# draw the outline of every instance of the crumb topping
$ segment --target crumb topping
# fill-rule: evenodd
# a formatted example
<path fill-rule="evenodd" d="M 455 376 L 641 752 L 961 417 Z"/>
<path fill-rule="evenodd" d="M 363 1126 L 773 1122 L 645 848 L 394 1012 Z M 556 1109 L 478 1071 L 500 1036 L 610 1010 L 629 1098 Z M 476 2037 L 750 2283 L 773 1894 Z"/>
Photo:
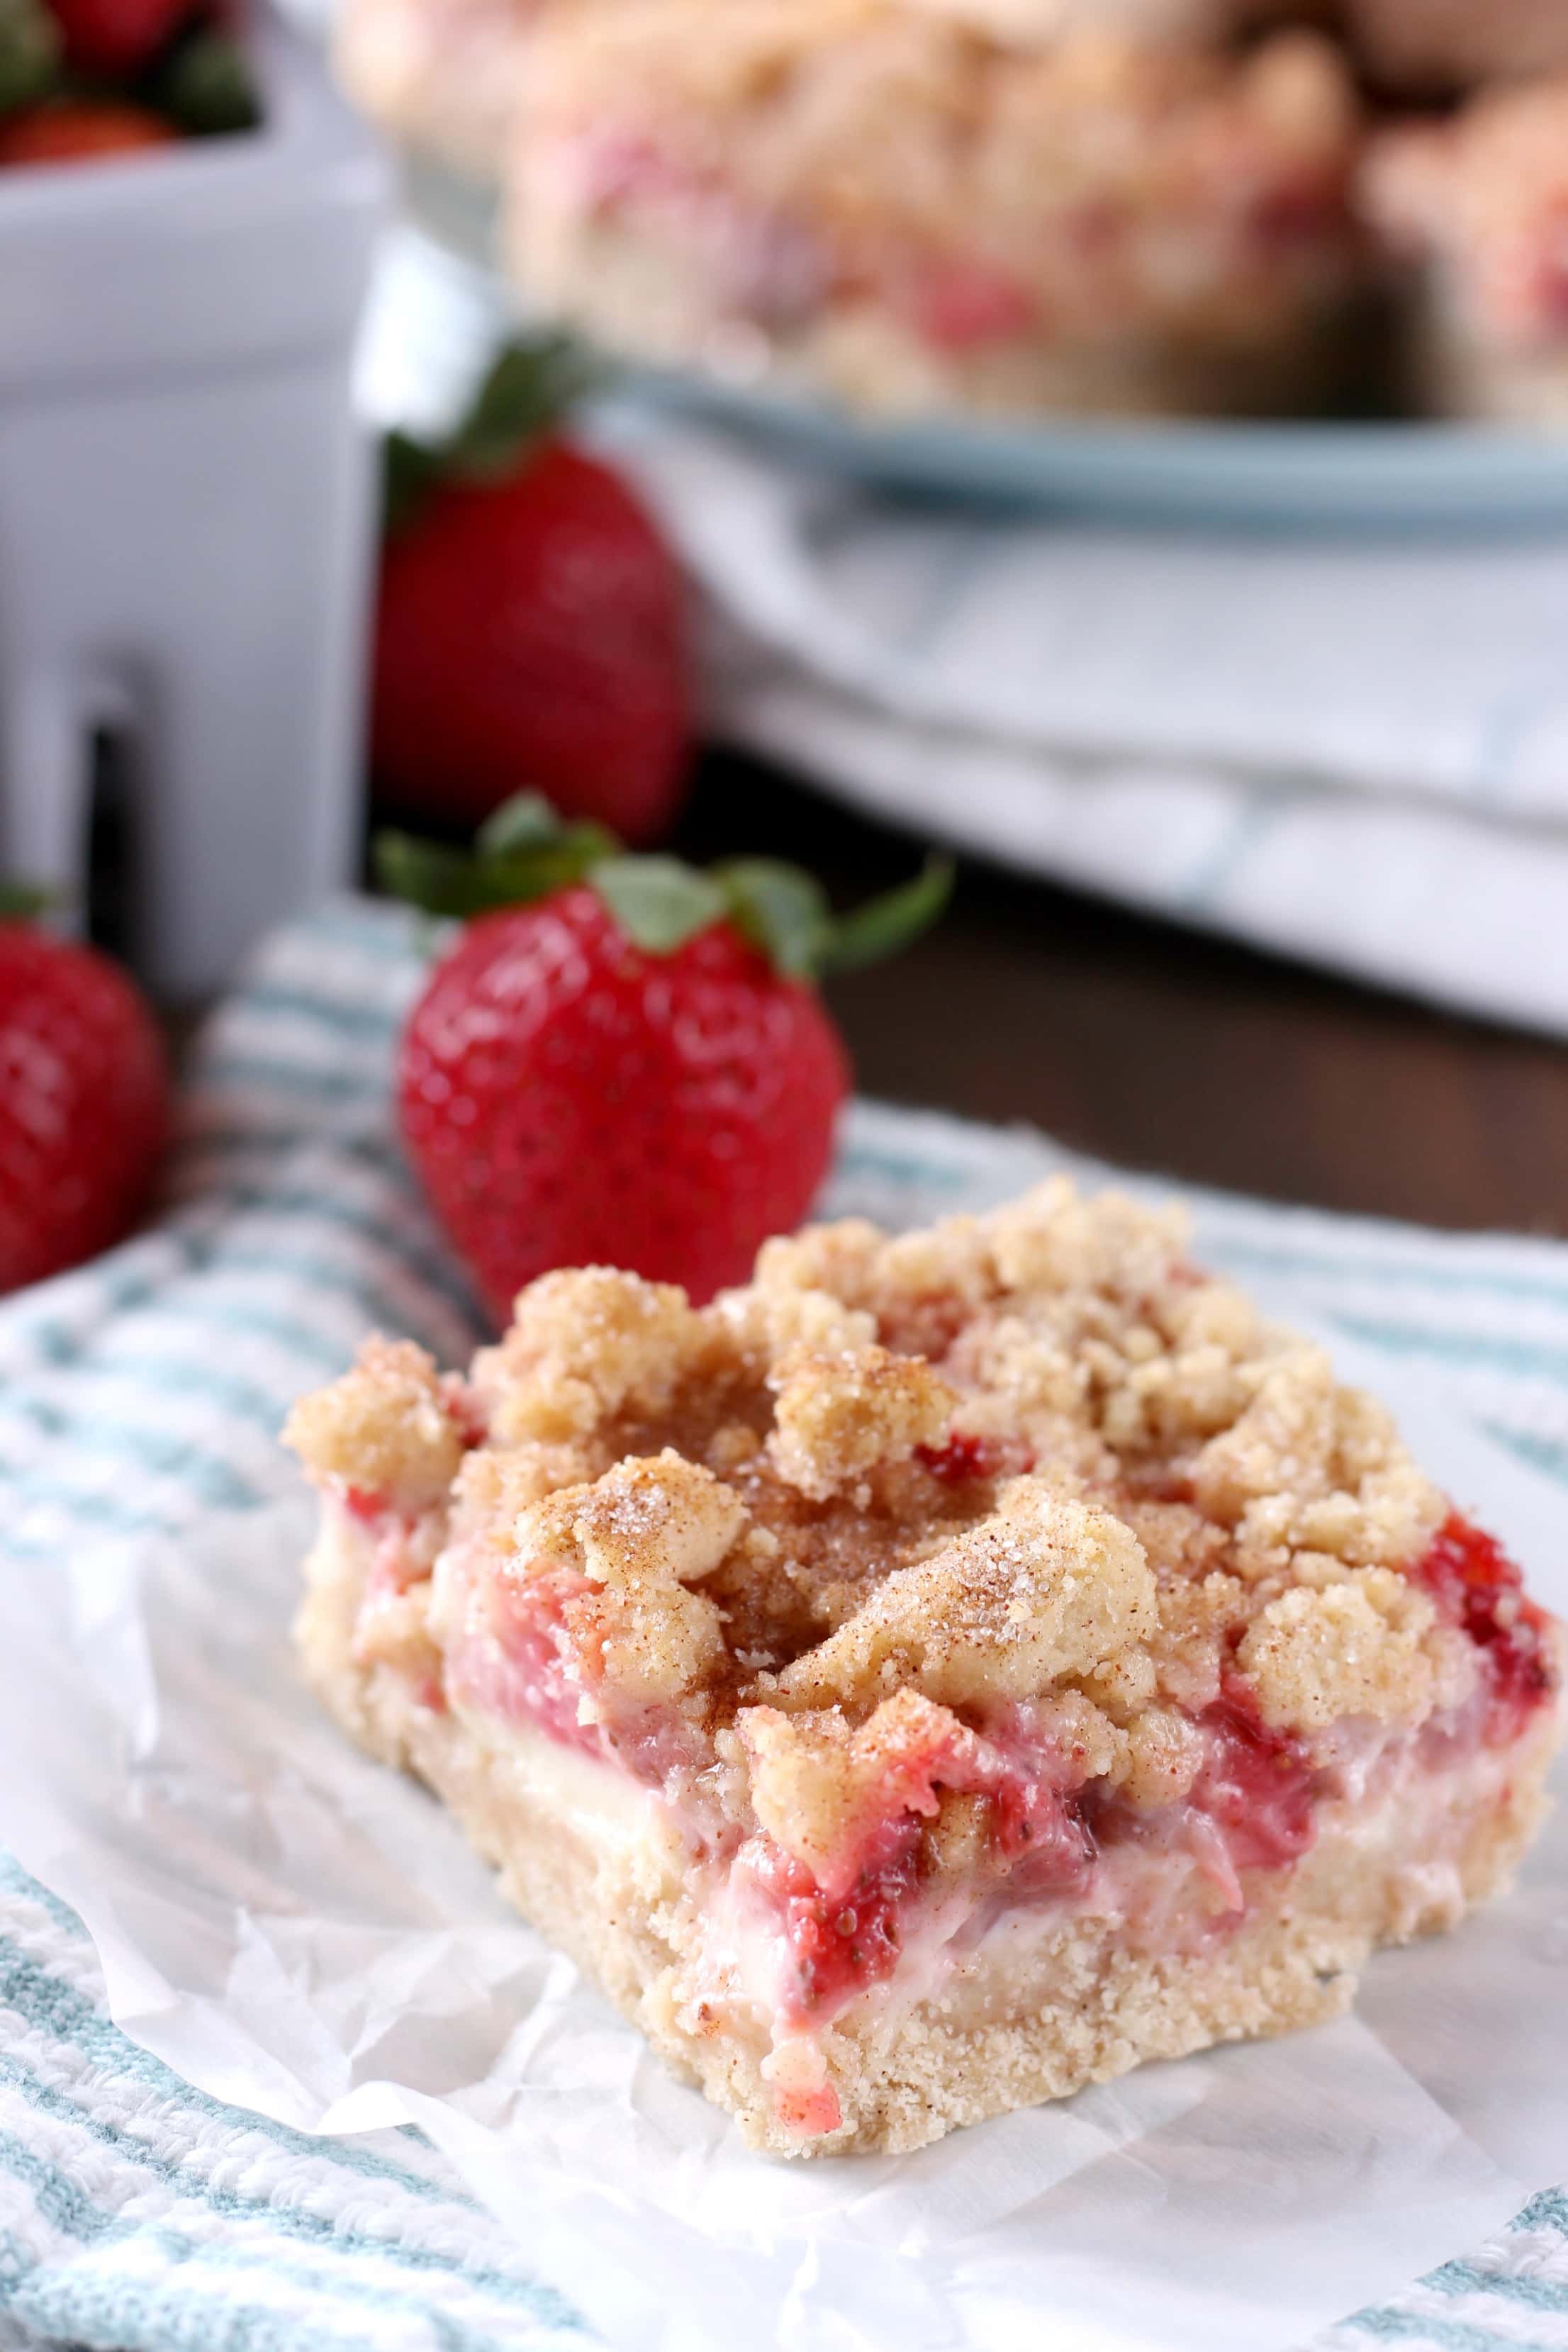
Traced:
<path fill-rule="evenodd" d="M 820 1501 L 863 1482 L 867 1473 L 882 1464 L 907 1461 L 922 1446 L 938 1446 L 947 1432 L 958 1399 L 923 1359 L 895 1355 L 879 1345 L 835 1353 L 791 1351 L 767 1380 L 775 1398 L 773 1427 L 767 1450 L 779 1476 L 804 1495 Z"/>
<path fill-rule="evenodd" d="M 689 1588 L 714 1570 L 744 1528 L 746 1515 L 737 1496 L 708 1470 L 668 1449 L 654 1458 L 625 1461 L 596 1481 L 565 1489 L 521 1513 L 512 1530 L 513 1562 L 525 1576 L 562 1567 L 579 1571 L 596 1589 L 570 1603 L 567 1622 L 592 1663 L 594 1681 L 639 1706 L 680 1698 L 716 1669 L 724 1657 L 721 1613 L 712 1601 Z"/>
<path fill-rule="evenodd" d="M 558 1696 L 563 1659 L 574 1661 L 577 1717 L 612 1726 L 671 1709 L 744 1813 L 813 1869 L 862 1822 L 872 1785 L 930 1789 L 931 1758 L 945 1759 L 931 1836 L 960 1844 L 988 1789 L 975 1744 L 1022 1738 L 1139 1808 L 1174 1802 L 1204 1767 L 1196 1719 L 1220 1705 L 1307 1743 L 1346 1717 L 1407 1727 L 1462 1700 L 1475 1675 L 1474 1645 L 1410 1576 L 1447 1510 L 1375 1403 L 1335 1382 L 1324 1354 L 1267 1325 L 1238 1291 L 1192 1266 L 1184 1219 L 1111 1194 L 1087 1200 L 1059 1179 L 999 1211 L 890 1238 L 855 1220 L 768 1244 L 752 1285 L 694 1311 L 679 1291 L 604 1268 L 550 1275 L 523 1293 L 506 1339 L 477 1359 L 469 1386 L 442 1380 L 419 1349 L 373 1339 L 343 1380 L 296 1407 L 288 1433 L 314 1475 L 334 1492 L 426 1512 L 448 1685 L 488 1691 L 500 1655 Z"/>
<path fill-rule="evenodd" d="M 1384 1569 L 1363 1569 L 1318 1589 L 1300 1585 L 1271 1601 L 1247 1630 L 1237 1650 L 1237 1664 L 1256 1690 L 1264 1720 L 1273 1726 L 1321 1729 L 1342 1717 L 1363 1716 L 1380 1721 L 1417 1721 L 1430 1710 L 1437 1666 L 1426 1645 L 1437 1624 L 1433 1604 L 1404 1579 Z"/>
<path fill-rule="evenodd" d="M 759 1824 L 784 1852 L 805 1864 L 823 1884 L 830 1884 L 848 1856 L 847 1875 L 887 1812 L 889 1774 L 895 1776 L 905 1808 L 931 1816 L 939 1811 L 931 1776 L 938 1757 L 950 1774 L 967 1760 L 972 1777 L 979 1770 L 979 1741 L 942 1708 L 910 1688 L 882 1702 L 867 1720 L 856 1726 L 837 1708 L 791 1716 L 764 1704 L 748 1708 L 739 1723 L 740 1738 L 752 1765 L 751 1796 Z"/>
<path fill-rule="evenodd" d="M 455 1383 L 440 1375 L 432 1357 L 412 1341 L 393 1341 L 377 1335 L 365 1343 L 353 1370 L 329 1387 L 298 1400 L 289 1417 L 283 1435 L 312 1474 L 385 1499 L 395 1510 L 415 1514 L 444 1500 L 462 1462 L 466 1444 Z"/>
<path fill-rule="evenodd" d="M 481 1352 L 474 1366 L 474 1386 L 489 1412 L 492 1436 L 500 1443 L 567 1442 L 592 1433 L 611 1415 L 662 1412 L 700 1354 L 704 1328 L 679 1286 L 647 1282 L 612 1268 L 596 1267 L 545 1275 L 519 1295 L 512 1324 L 500 1347 Z"/>

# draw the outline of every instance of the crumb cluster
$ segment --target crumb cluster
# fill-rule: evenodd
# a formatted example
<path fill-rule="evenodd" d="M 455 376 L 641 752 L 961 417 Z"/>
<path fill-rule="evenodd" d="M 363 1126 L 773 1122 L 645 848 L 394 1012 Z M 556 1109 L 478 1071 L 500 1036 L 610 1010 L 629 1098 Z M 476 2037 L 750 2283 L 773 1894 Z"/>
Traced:
<path fill-rule="evenodd" d="M 1334 1383 L 1326 1360 L 1191 1264 L 1184 1219 L 1053 1183 L 1004 1210 L 892 1237 L 851 1220 L 770 1243 L 750 1284 L 696 1312 L 680 1291 L 602 1268 L 547 1276 L 520 1297 L 510 1330 L 459 1379 L 412 1347 L 372 1341 L 342 1381 L 297 1408 L 289 1433 L 324 1494 L 296 1633 L 307 1674 L 361 1745 L 426 1780 L 500 1873 L 501 1890 L 760 2146 L 782 2153 L 913 2148 L 964 2124 L 1219 2041 L 1291 2029 L 1340 2013 L 1374 1946 L 1450 1925 L 1505 1881 L 1540 1822 L 1565 1652 L 1490 1539 L 1451 1515 L 1371 1401 Z"/>

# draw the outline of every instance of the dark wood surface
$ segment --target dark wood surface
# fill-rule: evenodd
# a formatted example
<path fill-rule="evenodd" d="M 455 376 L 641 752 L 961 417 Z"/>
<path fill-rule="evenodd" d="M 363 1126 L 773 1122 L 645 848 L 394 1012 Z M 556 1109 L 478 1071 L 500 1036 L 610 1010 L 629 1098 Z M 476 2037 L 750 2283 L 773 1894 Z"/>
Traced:
<path fill-rule="evenodd" d="M 1287 1200 L 1451 1226 L 1568 1233 L 1568 1047 L 1451 1016 L 965 860 L 954 905 L 941 927 L 895 961 L 831 983 L 830 998 L 850 1043 L 861 1090 L 895 1101 L 1037 1125 L 1069 1144 L 1124 1164 Z M 910 836 L 866 824 L 816 792 L 742 761 L 714 756 L 705 763 L 676 845 L 696 856 L 762 850 L 807 862 L 845 902 L 908 874 L 916 850 Z"/>

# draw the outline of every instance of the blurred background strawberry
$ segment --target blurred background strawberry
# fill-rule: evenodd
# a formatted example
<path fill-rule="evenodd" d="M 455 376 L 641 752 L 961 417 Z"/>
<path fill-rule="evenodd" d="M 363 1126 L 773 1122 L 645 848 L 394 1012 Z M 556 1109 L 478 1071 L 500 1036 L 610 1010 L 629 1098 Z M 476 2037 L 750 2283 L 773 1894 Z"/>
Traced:
<path fill-rule="evenodd" d="M 681 579 L 675 560 L 644 506 L 613 467 L 563 436 L 559 420 L 585 381 L 582 363 L 560 342 L 502 352 L 461 427 L 439 446 L 392 436 L 372 689 L 372 761 L 378 802 L 403 814 L 469 829 L 520 789 L 540 789 L 566 814 L 601 821 L 631 843 L 658 838 L 678 811 L 690 764 L 692 692 Z"/>
<path fill-rule="evenodd" d="M 495 813 L 469 854 L 398 834 L 380 836 L 376 861 L 384 886 L 431 913 L 470 918 L 437 965 L 405 1025 L 399 1050 L 396 1095 L 403 1138 L 427 1195 L 498 1323 L 507 1321 L 516 1291 L 552 1266 L 609 1263 L 682 1286 L 696 1302 L 747 1277 L 761 1243 L 796 1223 L 813 1202 L 831 1159 L 837 1117 L 851 1084 L 848 1054 L 815 984 L 818 975 L 889 956 L 919 934 L 946 904 L 952 873 L 938 860 L 912 881 L 838 918 L 808 872 L 772 858 L 731 858 L 700 870 L 668 855 L 630 856 L 596 824 L 564 824 L 541 795 L 522 794 Z"/>
<path fill-rule="evenodd" d="M 144 1206 L 170 1129 L 170 1086 L 163 1042 L 144 1000 L 125 974 L 97 950 L 53 936 L 29 919 L 26 894 L 12 894 L 8 907 L 0 899 L 0 1293 L 46 1277 L 95 1255 L 125 1236 Z"/>
<path fill-rule="evenodd" d="M 105 77 L 127 76 L 139 72 L 171 37 L 191 11 L 191 0 L 48 0 L 48 5 L 62 32 L 67 60 L 80 72 Z"/>

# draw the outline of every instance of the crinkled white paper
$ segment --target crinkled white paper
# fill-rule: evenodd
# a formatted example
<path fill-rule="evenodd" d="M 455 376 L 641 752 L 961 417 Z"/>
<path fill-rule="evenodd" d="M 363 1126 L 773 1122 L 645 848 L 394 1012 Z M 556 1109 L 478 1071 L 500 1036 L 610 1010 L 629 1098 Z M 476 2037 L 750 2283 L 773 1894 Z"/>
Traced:
<path fill-rule="evenodd" d="M 1311 2033 L 1155 2066 L 1068 2103 L 998 2119 L 911 2157 L 786 2165 L 758 2158 L 496 1899 L 488 1874 L 423 1791 L 355 1754 L 300 1685 L 287 1636 L 310 1511 L 302 1494 L 263 1514 L 208 1521 L 200 1538 L 106 1546 L 44 1576 L 34 1567 L 0 1570 L 0 1838 L 83 1915 L 100 1949 L 116 2021 L 201 2088 L 309 2130 L 351 2130 L 406 2119 L 423 2126 L 580 2309 L 633 2352 L 773 2345 L 795 2352 L 1258 2352 L 1286 2347 L 1479 2240 L 1568 2168 L 1568 1808 L 1560 1812 L 1514 1894 L 1455 1935 L 1374 1962 L 1356 2017 Z M 1516 1549 L 1542 1599 L 1568 1608 L 1562 1496 L 1458 1421 L 1419 1383 L 1393 1395 L 1420 1451 Z"/>

